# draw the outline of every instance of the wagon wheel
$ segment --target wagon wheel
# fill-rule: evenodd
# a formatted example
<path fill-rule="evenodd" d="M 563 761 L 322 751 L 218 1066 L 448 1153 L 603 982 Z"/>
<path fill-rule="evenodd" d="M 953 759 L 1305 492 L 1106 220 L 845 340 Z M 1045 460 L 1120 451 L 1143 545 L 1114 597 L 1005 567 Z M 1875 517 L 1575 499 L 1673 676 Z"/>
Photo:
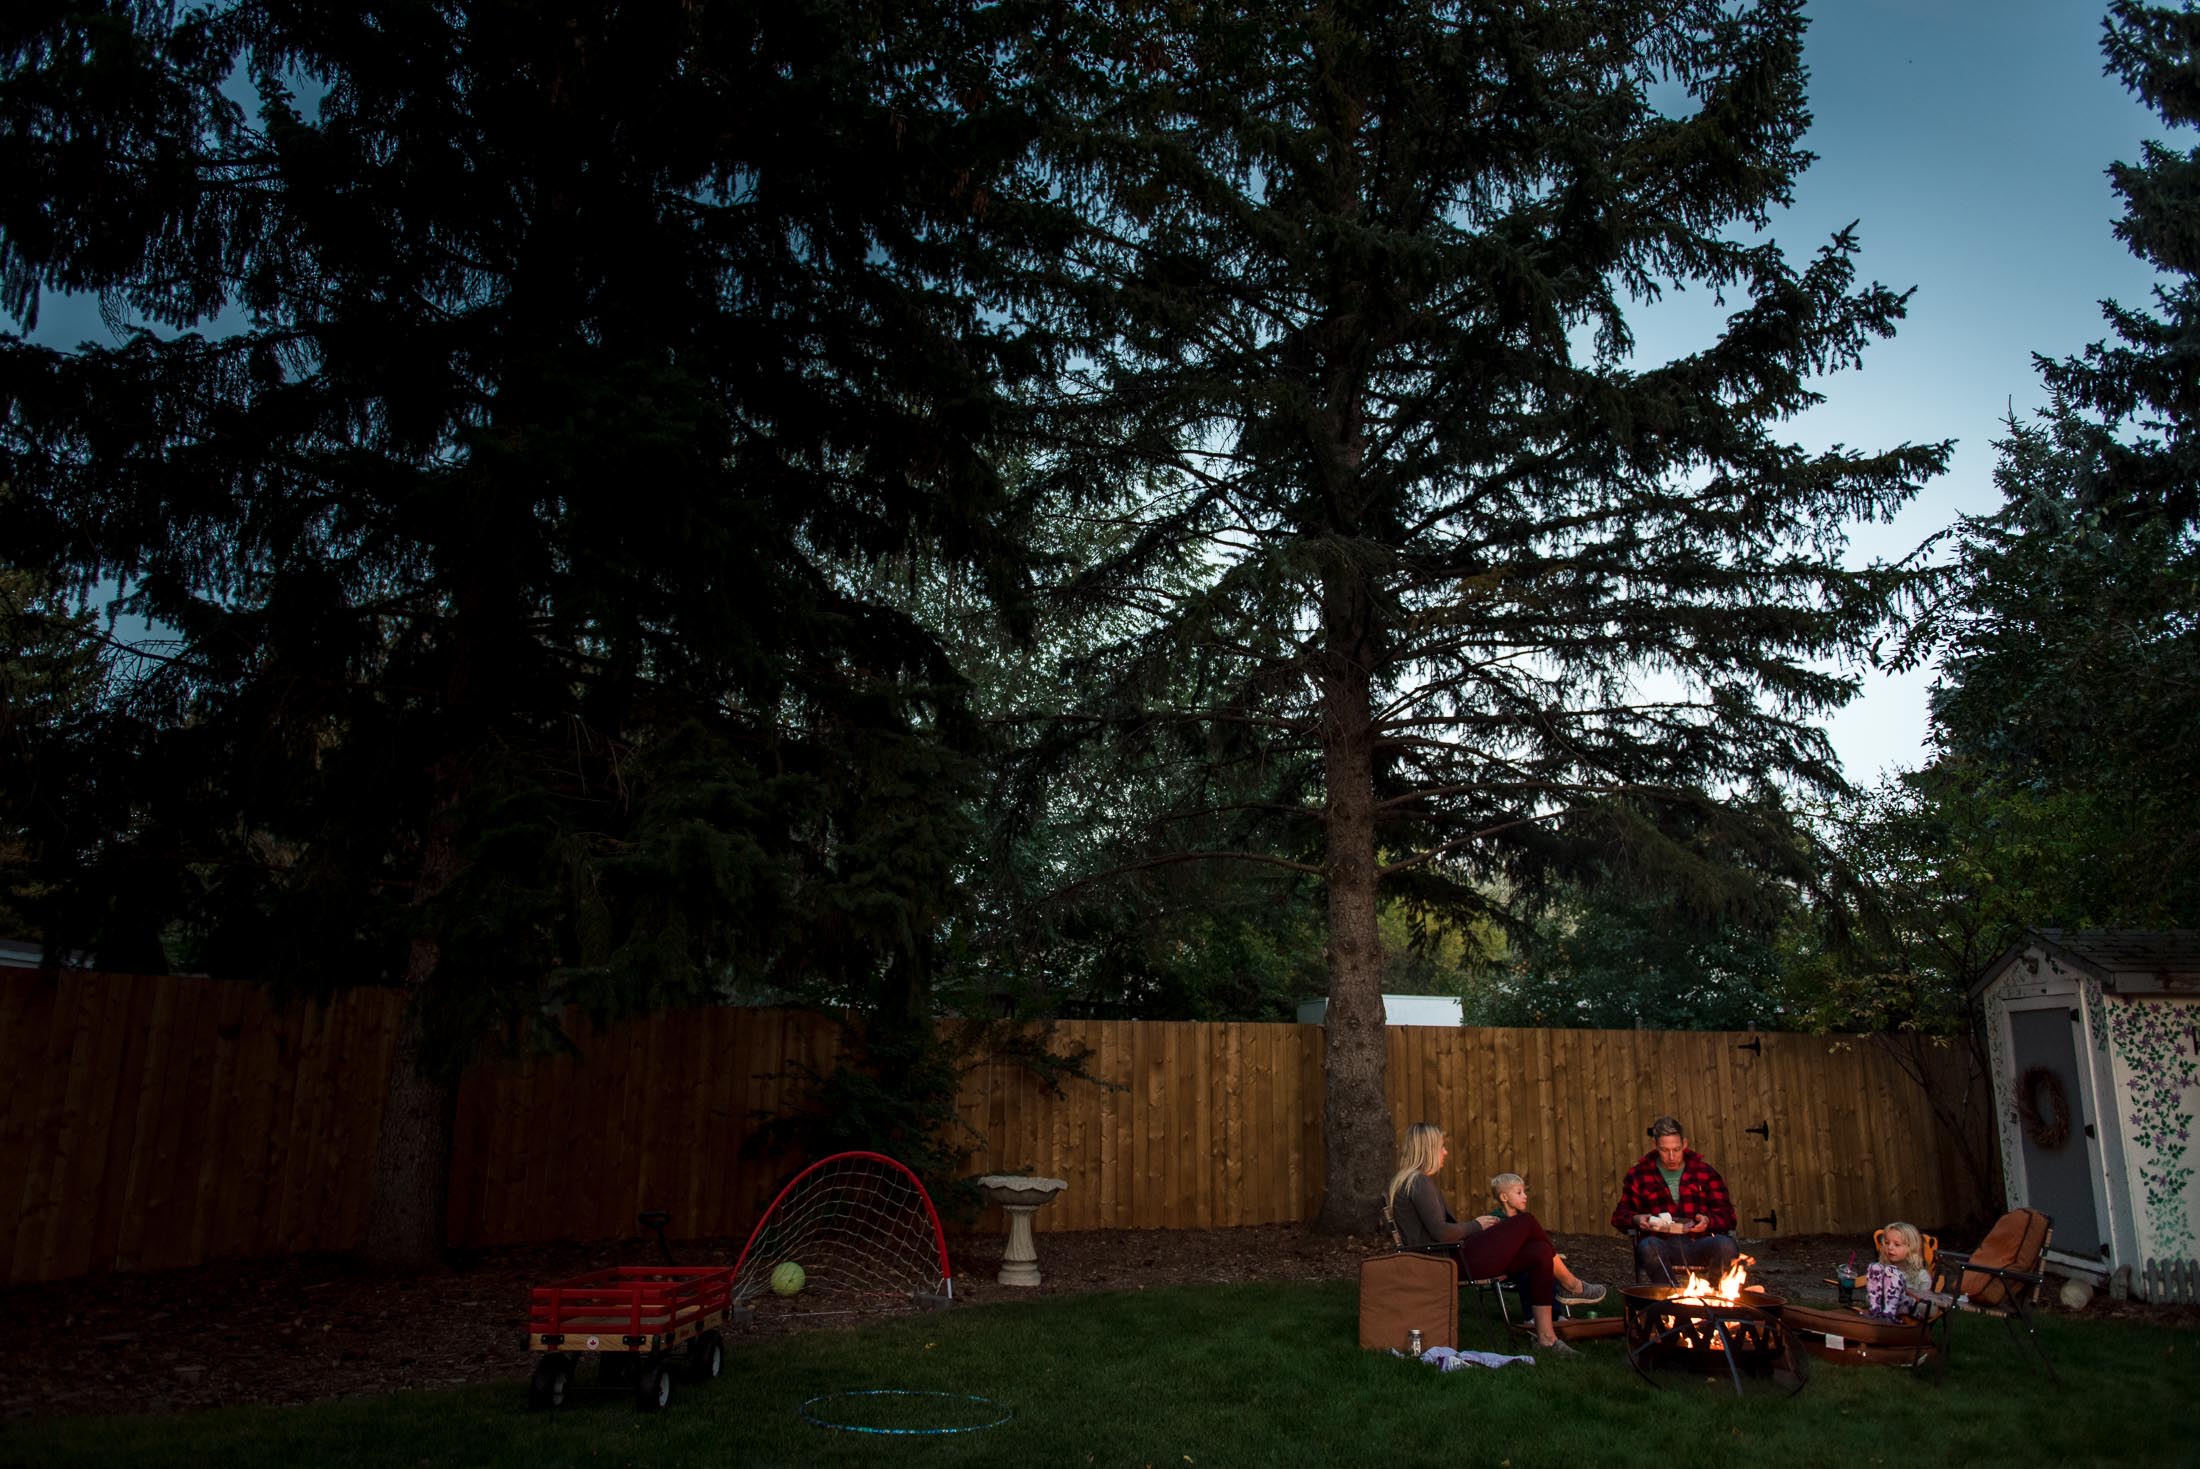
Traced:
<path fill-rule="evenodd" d="M 571 1360 L 562 1353 L 551 1353 L 538 1361 L 530 1383 L 529 1400 L 531 1408 L 552 1410 L 563 1406 L 572 1382 L 573 1368 Z"/>
<path fill-rule="evenodd" d="M 637 1410 L 646 1413 L 660 1412 L 668 1408 L 672 1397 L 672 1377 L 662 1359 L 652 1358 L 643 1367 L 636 1382 L 635 1395 Z"/>
<path fill-rule="evenodd" d="M 718 1331 L 706 1331 L 694 1338 L 688 1346 L 686 1360 L 689 1375 L 696 1383 L 708 1383 L 717 1379 L 722 1373 L 724 1362 L 724 1348 L 722 1339 Z"/>

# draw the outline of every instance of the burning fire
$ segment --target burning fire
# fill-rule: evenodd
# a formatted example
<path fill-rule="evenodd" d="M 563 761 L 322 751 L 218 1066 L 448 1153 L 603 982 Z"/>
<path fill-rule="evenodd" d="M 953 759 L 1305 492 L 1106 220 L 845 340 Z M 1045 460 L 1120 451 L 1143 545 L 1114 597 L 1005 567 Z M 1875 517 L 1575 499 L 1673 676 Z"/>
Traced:
<path fill-rule="evenodd" d="M 1715 1286 L 1700 1276 L 1692 1277 L 1687 1285 L 1671 1298 L 1675 1302 L 1697 1304 L 1724 1303 L 1730 1304 L 1738 1302 L 1746 1281 L 1749 1258 L 1744 1255 L 1719 1280 Z"/>

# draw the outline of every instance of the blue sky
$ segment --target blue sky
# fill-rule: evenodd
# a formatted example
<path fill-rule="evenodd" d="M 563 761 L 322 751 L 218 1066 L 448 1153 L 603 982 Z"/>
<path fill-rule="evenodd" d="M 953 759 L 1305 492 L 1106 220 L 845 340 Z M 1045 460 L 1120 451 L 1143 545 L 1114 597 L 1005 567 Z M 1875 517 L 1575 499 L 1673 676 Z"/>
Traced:
<path fill-rule="evenodd" d="M 1796 437 L 1810 447 L 1958 440 L 1951 466 L 1893 526 L 1862 528 L 1854 541 L 1860 557 L 1899 557 L 1960 515 L 1996 509 L 1992 444 L 2011 405 L 2022 416 L 2046 403 L 2031 355 L 2069 356 L 2105 334 L 2099 301 L 2145 302 L 2154 277 L 2110 232 L 2121 211 L 2104 173 L 2112 160 L 2137 158 L 2142 139 L 2164 136 L 2158 120 L 2100 68 L 2100 6 L 2081 0 L 1822 0 L 1809 6 L 1813 166 L 1773 231 L 1794 262 L 1851 219 L 1860 221 L 1862 275 L 1916 292 L 1900 336 L 1870 351 L 1862 369 L 1826 382 L 1827 402 L 1795 425 Z M 1915 767 L 1926 755 L 1928 673 L 1867 676 L 1865 695 L 1830 721 L 1829 732 L 1852 781 L 1869 782 L 1888 767 Z"/>
<path fill-rule="evenodd" d="M 1823 383 L 1828 401 L 1792 427 L 1806 447 L 1958 440 L 1951 468 L 1893 525 L 1858 529 L 1856 559 L 1898 558 L 1963 514 L 1994 509 L 1992 444 L 2009 409 L 2025 415 L 2044 402 L 2031 354 L 2070 355 L 2103 335 L 2100 299 L 2144 302 L 2152 277 L 2110 233 L 2120 211 L 2104 174 L 2112 160 L 2136 158 L 2141 140 L 2162 135 L 2156 120 L 2100 69 L 2100 7 L 2085 0 L 1821 0 L 1809 6 L 1813 166 L 1771 231 L 1796 265 L 1852 219 L 1860 224 L 1862 275 L 1917 292 L 1901 335 L 1872 349 L 1862 369 Z M 1864 695 L 1829 722 L 1829 733 L 1851 779 L 1867 784 L 1888 769 L 1916 767 L 1926 755 L 1928 671 L 1899 676 L 1866 672 Z M 1666 303 L 1639 321 L 1643 355 L 1688 351 L 1701 343 L 1723 313 L 1698 292 Z M 107 337 L 90 302 L 47 296 L 36 338 L 59 346 Z"/>

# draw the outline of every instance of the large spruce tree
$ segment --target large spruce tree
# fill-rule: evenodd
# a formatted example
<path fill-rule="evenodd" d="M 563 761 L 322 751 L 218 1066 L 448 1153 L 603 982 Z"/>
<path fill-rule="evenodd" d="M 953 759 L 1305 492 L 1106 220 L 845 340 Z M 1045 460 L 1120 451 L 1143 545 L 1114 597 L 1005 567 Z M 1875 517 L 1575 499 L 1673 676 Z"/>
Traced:
<path fill-rule="evenodd" d="M 2147 140 L 2137 161 L 2113 163 L 2108 176 L 2126 208 L 2114 231 L 2135 255 L 2162 273 L 2152 310 L 2111 300 L 2102 304 L 2113 336 L 2071 359 L 2039 361 L 2046 383 L 2073 419 L 2066 429 L 2085 425 L 2091 464 L 2082 487 L 2086 502 L 2128 515 L 2158 515 L 2187 530 L 2200 522 L 2200 278 L 2200 148 L 2179 149 Z M 2173 129 L 2200 126 L 2200 13 L 2192 8 L 2114 0 L 2103 23 L 2104 68 Z"/>
<path fill-rule="evenodd" d="M 970 733 L 938 644 L 845 571 L 916 537 L 1004 593 L 1018 576 L 1013 516 L 985 445 L 1007 422 L 1002 387 L 1035 360 L 1005 314 L 984 309 L 1043 210 L 1007 208 L 999 177 L 1027 148 L 1031 114 L 1002 40 L 1047 43 L 1046 17 L 1010 6 L 781 4 L 309 6 L 230 0 L 209 6 L 49 4 L 11 9 L 0 39 L 0 305 L 28 322 L 45 290 L 98 292 L 120 343 L 61 353 L 0 339 L 0 431 L 9 557 L 122 593 L 164 639 L 67 755 L 48 751 L 41 804 L 20 817 L 56 939 L 117 949 L 121 927 L 179 938 L 207 971 L 301 986 L 386 983 L 406 995 L 365 1248 L 375 1259 L 420 1264 L 439 1248 L 456 1075 L 496 1023 L 636 1010 L 759 978 L 913 1020 L 963 841 Z"/>
<path fill-rule="evenodd" d="M 2001 509 L 1962 523 L 1947 583 L 1919 640 L 1942 656 L 1933 702 L 1936 800 L 1957 840 L 1947 845 L 1950 869 L 1986 874 L 2003 893 L 2024 892 L 2029 911 L 2004 922 L 2072 926 L 2183 926 L 2200 914 L 2200 763 L 2188 734 L 2200 712 L 2200 215 L 2200 151 L 2148 141 L 2138 163 L 2112 165 L 2108 174 L 2126 206 L 2115 233 L 2162 274 L 2152 310 L 2104 301 L 2112 337 L 2069 359 L 2038 361 L 2053 402 L 2035 422 L 2010 421 L 1996 473 Z M 2189 8 L 2114 3 L 2103 26 L 2106 67 L 2173 130 L 2200 125 L 2200 14 Z"/>
<path fill-rule="evenodd" d="M 1096 661 L 1083 714 L 1136 734 L 1140 759 L 1199 759 L 1215 774 L 1153 828 L 1148 856 L 1236 856 L 1316 874 L 1326 886 L 1328 967 L 1325 1223 L 1364 1228 L 1395 1149 L 1385 1096 L 1378 895 L 1467 917 L 1560 871 L 1650 874 L 1716 904 L 1719 872 L 1777 863 L 1782 836 L 1749 820 L 1773 785 L 1839 783 L 1818 717 L 1855 691 L 1841 661 L 1881 628 L 1904 577 L 1843 567 L 1846 526 L 1895 511 L 1945 459 L 1943 446 L 1804 453 L 1779 426 L 1818 400 L 1811 383 L 1895 328 L 1904 297 L 1854 280 L 1848 232 L 1795 268 L 1765 229 L 1808 162 L 1800 0 L 1340 0 L 1312 5 L 1128 6 L 1109 74 L 1117 92 L 1066 176 L 1099 226 L 1065 265 L 1119 328 L 1076 385 L 1080 420 L 1046 467 L 1065 491 L 1137 492 L 1142 534 L 1086 580 L 1092 598 L 1141 598 L 1146 560 L 1200 548 L 1213 584 L 1157 610 L 1150 632 Z M 1639 362 L 1630 313 L 1678 288 L 1709 292 L 1732 313 L 1696 351 Z"/>

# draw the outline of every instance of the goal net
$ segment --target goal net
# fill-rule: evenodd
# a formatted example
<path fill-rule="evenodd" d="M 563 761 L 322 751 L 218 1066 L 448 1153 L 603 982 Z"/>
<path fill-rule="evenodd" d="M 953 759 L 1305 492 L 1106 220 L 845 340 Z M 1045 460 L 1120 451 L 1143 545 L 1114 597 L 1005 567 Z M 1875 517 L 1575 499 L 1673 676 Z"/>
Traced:
<path fill-rule="evenodd" d="M 775 1271 L 787 1263 L 800 1267 L 801 1285 L 789 1298 L 790 1309 L 799 1313 L 906 1305 L 946 1305 L 952 1298 L 951 1270 L 939 1216 L 923 1185 L 906 1166 L 881 1154 L 846 1151 L 811 1164 L 786 1185 L 754 1226 L 735 1268 L 734 1301 L 748 1302 L 773 1296 Z"/>

